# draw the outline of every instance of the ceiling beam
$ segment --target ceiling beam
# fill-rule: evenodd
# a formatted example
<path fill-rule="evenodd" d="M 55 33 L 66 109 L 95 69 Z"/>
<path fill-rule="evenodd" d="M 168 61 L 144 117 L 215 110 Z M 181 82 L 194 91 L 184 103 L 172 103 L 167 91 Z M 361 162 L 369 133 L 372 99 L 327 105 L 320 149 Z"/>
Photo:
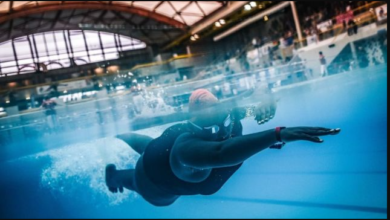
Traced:
<path fill-rule="evenodd" d="M 211 25 L 214 25 L 215 22 L 222 18 L 224 18 L 235 11 L 241 8 L 246 4 L 249 2 L 247 1 L 235 1 L 228 5 L 228 6 L 209 17 L 208 17 L 200 23 L 197 25 L 191 28 L 191 34 L 195 34 L 198 33 L 204 29 Z"/>
<path fill-rule="evenodd" d="M 8 34 L 7 39 L 11 39 L 12 32 L 13 28 L 13 20 L 9 21 L 9 23 Z"/>
<path fill-rule="evenodd" d="M 182 23 L 176 20 L 154 12 L 132 6 L 133 7 L 124 7 L 123 5 L 111 4 L 99 4 L 91 2 L 84 3 L 76 2 L 66 2 L 60 5 L 56 4 L 57 5 L 42 5 L 34 7 L 29 7 L 25 9 L 19 11 L 15 11 L 6 15 L 0 16 L 0 23 L 1 23 L 21 17 L 27 16 L 33 14 L 37 14 L 44 13 L 50 11 L 67 10 L 76 9 L 88 9 L 107 10 L 136 14 L 143 17 L 148 17 L 163 23 L 184 28 Z"/>
<path fill-rule="evenodd" d="M 204 18 L 206 15 L 206 14 L 203 9 L 198 3 L 197 1 L 195 2 L 197 6 L 200 10 L 202 13 Z"/>
<path fill-rule="evenodd" d="M 48 22 L 50 22 L 50 23 L 54 21 L 53 19 L 45 18 L 26 17 L 24 17 L 24 19 L 23 23 L 20 24 L 15 26 L 14 24 L 13 28 L 16 29 L 27 29 L 27 24 L 28 24 L 34 21 L 40 20 Z M 66 24 L 65 22 L 58 20 L 55 22 L 63 23 L 61 24 Z M 55 28 L 53 27 L 55 26 L 51 27 L 51 28 Z"/>
<path fill-rule="evenodd" d="M 200 22 L 193 26 L 191 28 L 186 34 L 180 37 L 163 48 L 163 50 L 166 50 L 175 46 L 179 44 L 184 40 L 188 39 L 191 35 L 196 34 L 200 32 L 206 28 L 212 25 L 217 21 L 222 18 L 224 18 L 230 14 L 241 8 L 246 4 L 249 2 L 247 1 L 233 1 L 228 5 L 214 13 L 211 16 L 207 17 Z"/>
<path fill-rule="evenodd" d="M 136 27 L 137 25 L 134 23 L 129 19 L 127 19 L 121 15 L 121 13 L 114 11 L 113 12 L 117 17 L 118 18 L 126 22 L 128 25 Z M 144 30 L 140 29 L 139 30 L 141 34 L 142 32 L 142 35 L 150 42 L 146 42 L 150 44 L 152 41 L 150 39 L 148 34 L 146 34 Z"/>
<path fill-rule="evenodd" d="M 104 16 L 106 15 L 108 11 L 107 10 L 103 10 L 105 11 L 102 11 L 98 18 L 96 20 L 95 24 L 100 22 L 104 24 L 106 24 L 103 20 Z"/>
<path fill-rule="evenodd" d="M 13 12 L 13 1 L 10 1 L 9 8 L 8 12 L 9 14 Z"/>
<path fill-rule="evenodd" d="M 290 2 L 288 1 L 284 1 L 286 2 L 279 3 L 279 4 L 274 6 L 259 13 L 236 25 L 222 33 L 214 37 L 213 41 L 217 41 L 239 30 L 256 21 L 264 18 L 264 16 L 272 14 L 286 7 L 290 6 Z"/>
<path fill-rule="evenodd" d="M 70 24 L 70 22 L 73 17 L 76 10 L 74 9 L 73 9 L 70 16 L 69 15 L 68 19 L 66 23 L 66 27 L 68 27 Z"/>
<path fill-rule="evenodd" d="M 62 13 L 62 10 L 59 10 L 56 15 L 52 24 L 50 28 L 52 29 L 52 27 L 53 29 L 59 19 Z"/>

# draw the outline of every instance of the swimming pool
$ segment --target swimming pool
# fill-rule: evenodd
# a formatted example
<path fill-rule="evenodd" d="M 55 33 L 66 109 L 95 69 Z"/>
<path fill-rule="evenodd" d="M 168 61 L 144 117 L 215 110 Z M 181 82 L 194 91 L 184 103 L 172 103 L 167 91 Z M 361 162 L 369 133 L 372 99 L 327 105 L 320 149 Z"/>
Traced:
<path fill-rule="evenodd" d="M 0 163 L 0 195 L 0 218 L 185 218 L 387 218 L 387 66 L 377 66 L 361 70 L 331 76 L 281 88 L 274 93 L 281 99 L 278 105 L 276 117 L 265 125 L 258 126 L 254 120 L 247 119 L 243 121 L 244 133 L 252 133 L 282 125 L 287 126 L 318 126 L 343 129 L 339 135 L 324 137 L 325 142 L 321 144 L 302 142 L 289 143 L 281 150 L 266 150 L 250 158 L 219 192 L 210 196 L 199 196 L 183 197 L 169 207 L 154 207 L 143 200 L 140 196 L 128 191 L 123 194 L 110 194 L 104 184 L 104 166 L 108 163 L 115 163 L 119 168 L 132 167 L 138 156 L 122 142 L 110 137 L 103 137 L 93 140 L 86 134 L 80 134 L 79 143 L 51 149 L 49 145 L 37 146 L 36 142 L 25 141 L 23 148 L 48 148 L 42 152 L 6 161 Z M 169 125 L 165 125 L 136 132 L 156 137 Z M 112 136 L 115 132 L 105 132 L 103 136 Z"/>

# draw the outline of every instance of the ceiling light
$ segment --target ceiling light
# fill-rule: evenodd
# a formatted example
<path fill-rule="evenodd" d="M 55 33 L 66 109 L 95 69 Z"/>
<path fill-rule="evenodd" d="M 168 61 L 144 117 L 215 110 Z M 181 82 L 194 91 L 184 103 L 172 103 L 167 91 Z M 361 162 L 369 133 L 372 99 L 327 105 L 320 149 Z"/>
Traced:
<path fill-rule="evenodd" d="M 199 36 L 196 34 L 193 35 L 195 39 L 199 39 Z"/>
<path fill-rule="evenodd" d="M 215 22 L 215 26 L 217 27 L 221 27 L 221 26 L 220 22 Z"/>
<path fill-rule="evenodd" d="M 226 23 L 224 19 L 220 19 L 219 22 L 220 24 L 224 25 Z"/>
<path fill-rule="evenodd" d="M 245 10 L 247 11 L 251 10 L 251 6 L 248 4 L 247 3 L 244 7 Z"/>
<path fill-rule="evenodd" d="M 264 21 L 268 21 L 268 16 L 265 16 L 264 19 Z"/>
<path fill-rule="evenodd" d="M 191 41 L 196 41 L 195 37 L 193 36 L 191 36 L 190 40 L 191 38 Z"/>
<path fill-rule="evenodd" d="M 251 3 L 250 1 L 250 6 L 255 7 L 257 6 L 257 3 L 253 1 Z"/>

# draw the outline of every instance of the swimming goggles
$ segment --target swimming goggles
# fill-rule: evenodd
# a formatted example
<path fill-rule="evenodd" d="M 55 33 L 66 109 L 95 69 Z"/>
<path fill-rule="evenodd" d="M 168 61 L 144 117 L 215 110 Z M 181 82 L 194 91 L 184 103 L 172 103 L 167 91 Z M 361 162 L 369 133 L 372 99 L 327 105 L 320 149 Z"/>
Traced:
<path fill-rule="evenodd" d="M 196 132 L 197 133 L 206 138 L 211 138 L 215 139 L 217 138 L 220 131 L 222 130 L 225 132 L 223 133 L 229 135 L 231 134 L 232 126 L 231 127 L 232 121 L 231 116 L 229 113 L 228 116 L 224 119 L 223 124 L 223 126 L 215 125 L 205 127 L 201 127 L 190 121 L 188 121 L 190 125 L 192 125 L 193 129 L 194 127 Z M 224 137 L 222 138 L 227 138 L 225 137 Z"/>

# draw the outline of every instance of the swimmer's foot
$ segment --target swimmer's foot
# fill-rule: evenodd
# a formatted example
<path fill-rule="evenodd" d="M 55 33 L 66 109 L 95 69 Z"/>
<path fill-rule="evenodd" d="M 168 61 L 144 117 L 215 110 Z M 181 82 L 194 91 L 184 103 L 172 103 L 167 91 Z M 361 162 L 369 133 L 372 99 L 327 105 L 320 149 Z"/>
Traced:
<path fill-rule="evenodd" d="M 118 184 L 116 172 L 117 173 L 116 167 L 114 164 L 110 164 L 106 166 L 105 173 L 105 181 L 108 188 L 110 192 L 115 193 L 119 192 L 118 191 L 122 193 L 123 191 L 123 187 L 119 182 Z"/>

